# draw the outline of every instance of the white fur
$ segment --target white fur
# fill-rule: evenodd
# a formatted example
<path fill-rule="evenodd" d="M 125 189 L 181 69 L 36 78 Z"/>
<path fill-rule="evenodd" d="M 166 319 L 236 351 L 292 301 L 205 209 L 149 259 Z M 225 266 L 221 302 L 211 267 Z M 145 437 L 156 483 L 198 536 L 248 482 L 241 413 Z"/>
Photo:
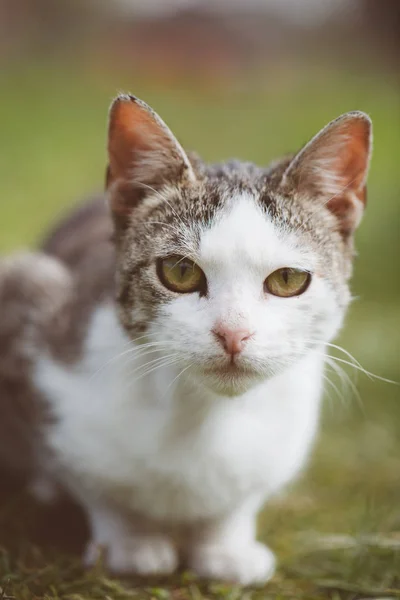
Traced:
<path fill-rule="evenodd" d="M 110 568 L 145 573 L 173 572 L 178 563 L 178 551 L 186 557 L 187 564 L 201 575 L 239 581 L 246 584 L 266 581 L 273 572 L 274 559 L 269 550 L 255 541 L 255 515 L 263 503 L 300 471 L 310 450 L 318 422 L 323 364 L 323 343 L 333 336 L 341 322 L 326 282 L 316 276 L 303 296 L 285 299 L 263 294 L 263 281 L 275 269 L 289 265 L 314 270 L 318 258 L 299 246 L 293 233 L 276 229 L 268 216 L 262 214 L 250 196 L 237 199 L 222 220 L 203 233 L 197 261 L 206 274 L 209 288 L 208 298 L 186 293 L 165 306 L 153 323 L 147 341 L 159 346 L 130 345 L 111 304 L 99 307 L 91 322 L 83 360 L 74 367 L 66 367 L 43 355 L 38 362 L 35 380 L 51 404 L 56 423 L 46 431 L 47 441 L 57 456 L 57 475 L 87 510 L 94 535 L 86 557 L 89 562 L 95 560 L 97 544 L 107 547 Z M 238 361 L 248 370 L 242 375 L 223 375 L 208 368 L 223 367 L 228 359 L 210 331 L 220 321 L 229 326 L 248 327 L 254 334 Z M 171 363 L 158 368 L 144 377 L 147 361 L 170 355 Z M 309 350 L 308 337 L 317 337 L 321 341 Z"/>

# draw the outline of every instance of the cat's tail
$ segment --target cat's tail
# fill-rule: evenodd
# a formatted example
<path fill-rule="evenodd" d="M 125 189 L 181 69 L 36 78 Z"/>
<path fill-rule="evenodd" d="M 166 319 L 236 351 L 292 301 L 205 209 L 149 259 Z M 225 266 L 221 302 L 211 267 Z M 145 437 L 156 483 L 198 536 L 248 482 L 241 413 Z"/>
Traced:
<path fill-rule="evenodd" d="M 72 284 L 71 275 L 61 262 L 40 252 L 19 252 L 0 259 L 0 373 L 5 369 L 10 368 L 16 353 L 28 356 L 43 340 L 46 328 L 51 326 L 53 320 L 67 302 L 71 294 Z"/>
<path fill-rule="evenodd" d="M 40 440 L 39 430 L 45 416 L 45 402 L 34 386 L 34 370 L 40 355 L 48 350 L 48 340 L 68 307 L 73 289 L 70 272 L 59 261 L 39 252 L 20 252 L 0 259 L 0 466 L 31 480 L 35 477 Z"/>

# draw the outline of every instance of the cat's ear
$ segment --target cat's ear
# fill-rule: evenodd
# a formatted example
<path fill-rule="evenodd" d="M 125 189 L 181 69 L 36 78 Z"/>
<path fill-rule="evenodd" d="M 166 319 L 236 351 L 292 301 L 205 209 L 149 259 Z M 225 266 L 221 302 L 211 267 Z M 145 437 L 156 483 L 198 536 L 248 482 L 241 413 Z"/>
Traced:
<path fill-rule="evenodd" d="M 195 177 L 192 167 L 186 154 L 170 130 L 155 112 L 142 101 L 130 95 L 120 95 L 113 102 L 110 109 L 108 139 L 108 154 L 109 162 L 105 186 L 110 189 L 111 210 L 116 217 L 127 217 L 144 195 L 153 190 L 157 191 L 164 183 L 175 182 L 194 181 Z"/>
<path fill-rule="evenodd" d="M 359 224 L 366 202 L 366 181 L 371 152 L 372 130 L 372 124 L 370 119 L 364 112 L 348 112 L 330 123 L 323 129 L 294 157 L 284 172 L 281 182 L 282 187 L 294 190 L 301 195 L 315 197 L 315 200 L 326 204 L 327 208 L 337 217 L 340 231 L 345 238 L 351 235 Z"/>

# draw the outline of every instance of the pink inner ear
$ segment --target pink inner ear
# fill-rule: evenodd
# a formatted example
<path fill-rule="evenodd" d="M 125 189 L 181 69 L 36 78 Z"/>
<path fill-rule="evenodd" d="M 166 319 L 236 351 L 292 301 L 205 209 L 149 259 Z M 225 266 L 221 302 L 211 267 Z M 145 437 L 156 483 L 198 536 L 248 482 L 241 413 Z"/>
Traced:
<path fill-rule="evenodd" d="M 108 144 L 109 162 L 106 179 L 106 186 L 110 191 L 110 205 L 115 217 L 127 217 L 149 191 L 156 193 L 164 184 L 182 182 L 193 182 L 195 177 L 192 167 L 184 151 L 172 133 L 162 120 L 143 102 L 131 96 L 123 95 L 115 99 L 110 111 Z"/>
<path fill-rule="evenodd" d="M 327 206 L 338 219 L 340 231 L 344 237 L 350 236 L 360 222 L 367 197 L 365 184 L 368 168 L 370 145 L 370 133 L 368 120 L 352 119 L 348 122 L 344 122 L 335 133 L 338 137 L 334 144 L 337 148 L 337 155 L 333 169 L 337 176 L 338 191 L 328 201 Z"/>
<path fill-rule="evenodd" d="M 337 173 L 339 182 L 341 179 L 344 194 L 351 191 L 364 205 L 366 201 L 365 182 L 368 167 L 369 155 L 369 128 L 366 123 L 360 119 L 353 119 L 349 122 L 343 124 L 336 133 L 339 139 L 333 144 L 337 146 L 337 159 L 334 163 L 334 171 Z"/>
<path fill-rule="evenodd" d="M 110 117 L 108 148 L 111 174 L 113 179 L 120 178 L 129 179 L 129 174 L 133 169 L 138 154 L 151 150 L 151 142 L 160 136 L 160 128 L 154 117 L 150 114 L 141 106 L 133 100 L 120 100 L 115 102 L 111 110 Z"/>

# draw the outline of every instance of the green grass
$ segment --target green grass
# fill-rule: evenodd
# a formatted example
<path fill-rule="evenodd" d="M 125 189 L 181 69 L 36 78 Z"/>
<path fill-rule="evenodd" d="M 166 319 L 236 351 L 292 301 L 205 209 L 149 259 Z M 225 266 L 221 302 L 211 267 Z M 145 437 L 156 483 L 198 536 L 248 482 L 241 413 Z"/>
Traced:
<path fill-rule="evenodd" d="M 399 92 L 387 76 L 375 74 L 310 70 L 296 73 L 283 66 L 255 83 L 207 89 L 178 84 L 166 89 L 125 73 L 79 72 L 66 66 L 48 67 L 12 68 L 0 81 L 0 126 L 1 136 L 0 191 L 1 252 L 35 243 L 49 221 L 67 206 L 102 186 L 105 161 L 105 121 L 109 100 L 120 89 L 129 89 L 155 106 L 182 141 L 210 160 L 236 156 L 264 163 L 302 144 L 323 125 L 340 113 L 357 108 L 371 113 L 375 129 L 375 146 L 370 178 L 368 210 L 357 238 L 358 256 L 352 290 L 356 296 L 345 330 L 339 341 L 370 371 L 386 378 L 400 381 L 400 283 L 398 269 L 400 221 L 400 190 L 398 105 Z M 277 553 L 280 563 L 277 575 L 265 589 L 256 591 L 200 583 L 187 574 L 165 581 L 121 581 L 108 578 L 100 567 L 84 574 L 79 564 L 78 552 L 82 544 L 84 525 L 80 516 L 65 507 L 46 510 L 36 506 L 4 479 L 0 507 L 0 598 L 77 600 L 145 598 L 208 599 L 306 598 L 341 599 L 400 597 L 400 387 L 348 371 L 361 399 L 330 374 L 339 394 L 329 384 L 319 439 L 310 465 L 301 480 L 270 504 L 260 518 L 260 538 L 266 540 Z"/>

